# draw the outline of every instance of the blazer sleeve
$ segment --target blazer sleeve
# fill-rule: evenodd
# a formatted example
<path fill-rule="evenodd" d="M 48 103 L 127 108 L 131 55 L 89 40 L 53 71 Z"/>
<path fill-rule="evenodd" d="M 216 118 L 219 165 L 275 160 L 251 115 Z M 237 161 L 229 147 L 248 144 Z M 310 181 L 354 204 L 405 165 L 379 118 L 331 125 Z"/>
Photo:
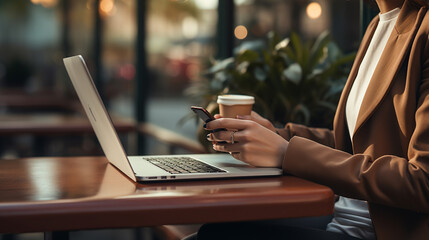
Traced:
<path fill-rule="evenodd" d="M 390 155 L 386 155 L 375 158 L 369 155 L 361 154 L 350 154 L 321 144 L 304 137 L 296 136 L 291 138 L 285 155 L 282 168 L 286 172 L 331 187 L 336 194 L 357 199 L 362 199 L 374 203 L 421 212 L 429 213 L 429 95 L 429 61 L 424 64 L 428 66 L 422 73 L 423 79 L 418 90 L 419 94 L 417 109 L 414 117 L 416 122 L 415 129 L 411 136 L 408 146 L 407 158 Z"/>
<path fill-rule="evenodd" d="M 327 146 L 334 147 L 335 145 L 334 136 L 333 131 L 328 129 L 322 128 L 316 128 L 308 127 L 303 125 L 292 123 L 287 123 L 283 129 L 277 129 L 278 134 L 282 136 L 284 138 L 289 141 L 292 137 L 297 136 L 303 137 L 307 139 L 310 139 L 314 141 Z"/>

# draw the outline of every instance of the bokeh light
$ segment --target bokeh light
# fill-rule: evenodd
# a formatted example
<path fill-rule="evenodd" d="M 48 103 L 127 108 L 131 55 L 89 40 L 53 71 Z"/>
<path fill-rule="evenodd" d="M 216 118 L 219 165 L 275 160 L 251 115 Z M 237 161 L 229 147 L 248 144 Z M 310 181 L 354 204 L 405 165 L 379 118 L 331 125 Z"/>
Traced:
<path fill-rule="evenodd" d="M 235 37 L 240 40 L 245 39 L 247 37 L 248 31 L 246 27 L 242 25 L 240 25 L 235 28 L 234 33 Z"/>
<path fill-rule="evenodd" d="M 186 17 L 183 19 L 182 26 L 182 30 L 183 34 L 186 38 L 191 39 L 197 37 L 198 33 L 198 28 L 199 28 L 197 20 L 191 17 Z"/>
<path fill-rule="evenodd" d="M 309 4 L 306 9 L 306 12 L 309 18 L 314 19 L 316 19 L 320 17 L 322 13 L 322 9 L 320 4 L 316 2 L 313 2 Z"/>
<path fill-rule="evenodd" d="M 34 4 L 40 4 L 44 7 L 48 7 L 46 8 L 52 7 L 56 5 L 57 5 L 57 0 L 32 0 L 30 1 Z"/>
<path fill-rule="evenodd" d="M 99 9 L 101 14 L 105 16 L 110 16 L 114 14 L 116 10 L 116 8 L 114 0 L 101 0 L 100 2 Z"/>

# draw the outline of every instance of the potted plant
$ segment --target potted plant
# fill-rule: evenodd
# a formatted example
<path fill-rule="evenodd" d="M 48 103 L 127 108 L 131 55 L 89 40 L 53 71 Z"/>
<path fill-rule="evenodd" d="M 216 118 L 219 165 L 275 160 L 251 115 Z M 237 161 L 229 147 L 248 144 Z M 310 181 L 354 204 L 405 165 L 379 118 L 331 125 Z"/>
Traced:
<path fill-rule="evenodd" d="M 329 33 L 323 32 L 313 41 L 303 42 L 297 34 L 291 34 L 290 38 L 281 39 L 276 33 L 270 33 L 265 41 L 259 41 L 245 42 L 236 49 L 233 57 L 217 61 L 213 61 L 212 65 L 201 80 L 188 87 L 186 93 L 194 101 L 205 107 L 213 114 L 218 111 L 216 101 L 218 94 L 242 94 L 255 96 L 254 110 L 271 121 L 278 126 L 282 126 L 288 122 L 300 123 L 315 127 L 332 127 L 332 121 L 338 101 L 349 71 L 351 63 L 355 57 L 355 53 L 344 55 L 331 39 Z M 204 143 L 206 133 L 200 133 L 199 139 Z"/>

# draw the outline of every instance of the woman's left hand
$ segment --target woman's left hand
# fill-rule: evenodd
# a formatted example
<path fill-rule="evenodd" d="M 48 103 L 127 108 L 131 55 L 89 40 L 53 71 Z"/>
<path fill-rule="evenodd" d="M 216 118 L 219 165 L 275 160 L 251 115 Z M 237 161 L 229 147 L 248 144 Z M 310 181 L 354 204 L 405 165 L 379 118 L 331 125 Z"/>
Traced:
<path fill-rule="evenodd" d="M 213 120 L 206 124 L 206 130 L 223 129 L 229 129 L 225 131 L 220 131 L 209 134 L 208 140 L 213 142 L 213 149 L 217 151 L 228 152 L 235 158 L 242 161 L 258 167 L 281 167 L 286 150 L 288 145 L 288 141 L 272 131 L 254 121 L 229 118 L 219 118 L 221 119 Z"/>

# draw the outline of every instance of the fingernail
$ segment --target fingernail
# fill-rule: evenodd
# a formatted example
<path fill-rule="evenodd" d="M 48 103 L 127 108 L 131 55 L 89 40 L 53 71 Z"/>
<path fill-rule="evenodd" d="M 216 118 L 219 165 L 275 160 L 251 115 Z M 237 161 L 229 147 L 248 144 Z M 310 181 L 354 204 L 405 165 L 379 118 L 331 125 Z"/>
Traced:
<path fill-rule="evenodd" d="M 237 115 L 236 118 L 239 119 L 244 119 L 245 117 L 241 115 Z"/>
<path fill-rule="evenodd" d="M 206 138 L 208 139 L 206 140 L 210 140 L 210 134 L 211 133 L 207 134 Z"/>
<path fill-rule="evenodd" d="M 203 125 L 203 128 L 206 128 L 207 126 L 207 124 L 205 122 Z"/>

